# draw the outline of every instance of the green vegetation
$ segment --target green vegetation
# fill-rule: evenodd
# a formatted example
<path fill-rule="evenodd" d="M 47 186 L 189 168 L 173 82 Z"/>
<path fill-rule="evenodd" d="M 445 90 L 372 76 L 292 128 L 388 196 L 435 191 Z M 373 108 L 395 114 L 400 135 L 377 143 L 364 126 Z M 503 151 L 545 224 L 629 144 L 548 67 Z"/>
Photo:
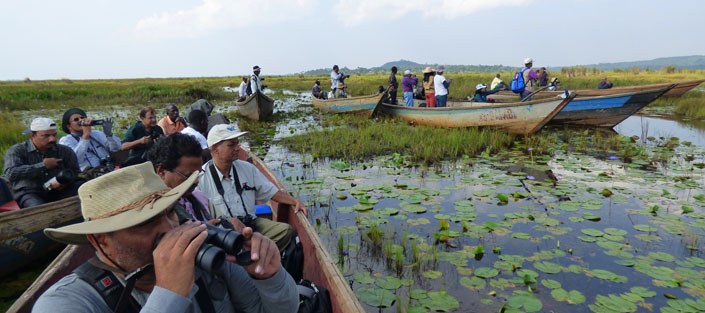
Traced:
<path fill-rule="evenodd" d="M 660 98 L 653 102 L 650 106 L 674 106 L 673 111 L 678 114 L 683 115 L 687 117 L 700 119 L 705 117 L 705 92 L 700 90 L 693 90 L 680 97 L 674 97 Z"/>
<path fill-rule="evenodd" d="M 23 131 L 29 127 L 20 123 L 16 117 L 12 114 L 2 113 L 4 114 L 0 114 L 0 124 L 4 125 L 0 129 L 0 155 L 3 157 L 0 161 L 0 167 L 4 166 L 4 157 L 5 153 L 10 147 L 16 143 L 23 141 L 27 139 L 29 135 L 22 134 L 22 130 Z"/>
<path fill-rule="evenodd" d="M 422 162 L 429 164 L 445 159 L 455 160 L 465 155 L 475 155 L 487 149 L 493 151 L 509 146 L 513 142 L 514 136 L 497 130 L 474 128 L 439 128 L 423 126 L 412 126 L 405 122 L 391 119 L 381 119 L 377 121 L 372 121 L 364 117 L 355 115 L 337 115 L 325 122 L 326 128 L 315 132 L 285 138 L 281 142 L 291 150 L 302 153 L 310 153 L 314 159 L 327 157 L 354 160 L 362 160 L 373 156 L 388 154 L 396 152 L 409 156 L 411 161 Z"/>

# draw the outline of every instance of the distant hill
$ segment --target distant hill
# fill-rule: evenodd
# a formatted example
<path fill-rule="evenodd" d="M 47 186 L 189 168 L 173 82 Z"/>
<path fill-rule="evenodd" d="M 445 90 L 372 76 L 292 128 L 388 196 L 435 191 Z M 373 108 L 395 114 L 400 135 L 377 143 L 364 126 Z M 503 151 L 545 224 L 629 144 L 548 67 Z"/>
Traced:
<path fill-rule="evenodd" d="M 550 67 L 549 70 L 559 70 L 563 67 L 582 66 L 590 68 L 598 68 L 602 70 L 629 69 L 636 67 L 643 69 L 659 69 L 666 66 L 674 66 L 680 69 L 705 69 L 705 55 L 694 55 L 692 56 L 666 57 L 649 60 L 612 63 L 600 63 L 596 64 Z M 366 68 L 361 67 L 353 69 L 346 67 L 341 68 L 342 73 L 351 74 L 389 73 L 391 66 L 397 66 L 400 71 L 410 70 L 418 74 L 426 67 L 436 68 L 439 64 L 422 64 L 407 60 L 403 60 L 388 62 L 378 67 Z M 518 66 L 506 66 L 501 65 L 445 65 L 448 72 L 512 72 L 517 70 Z M 322 68 L 298 73 L 306 75 L 326 75 L 330 73 L 331 68 Z"/>

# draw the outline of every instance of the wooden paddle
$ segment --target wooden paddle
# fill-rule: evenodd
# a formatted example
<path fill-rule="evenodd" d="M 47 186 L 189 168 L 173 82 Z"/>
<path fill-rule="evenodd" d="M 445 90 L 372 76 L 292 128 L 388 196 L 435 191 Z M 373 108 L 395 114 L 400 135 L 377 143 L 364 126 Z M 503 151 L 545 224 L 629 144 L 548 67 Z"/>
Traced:
<path fill-rule="evenodd" d="M 551 85 L 542 87 L 535 91 L 531 93 L 525 97 L 520 100 L 520 102 L 524 102 L 531 98 L 534 95 L 550 87 L 550 86 Z"/>

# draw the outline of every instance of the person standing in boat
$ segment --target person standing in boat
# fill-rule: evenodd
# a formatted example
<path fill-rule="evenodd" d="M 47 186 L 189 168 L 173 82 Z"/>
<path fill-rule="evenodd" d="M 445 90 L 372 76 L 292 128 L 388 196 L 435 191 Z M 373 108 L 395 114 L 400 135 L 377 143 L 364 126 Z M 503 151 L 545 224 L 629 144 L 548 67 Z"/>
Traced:
<path fill-rule="evenodd" d="M 535 86 L 537 86 L 539 77 L 537 73 L 532 69 L 533 63 L 533 58 L 528 58 L 524 60 L 525 67 L 522 71 L 522 75 L 524 80 L 525 85 L 525 89 L 523 95 L 522 93 L 522 98 L 526 97 L 534 91 L 535 91 Z"/>
<path fill-rule="evenodd" d="M 48 228 L 43 231 L 50 239 L 66 244 L 92 246 L 94 256 L 54 284 L 38 298 L 31 311 L 37 313 L 88 312 L 104 313 L 121 312 L 182 312 L 186 313 L 201 312 L 233 313 L 238 312 L 297 312 L 299 298 L 295 282 L 282 267 L 279 251 L 271 240 L 245 227 L 242 232 L 243 245 L 251 254 L 254 263 L 244 266 L 236 264 L 232 256 L 228 257 L 215 272 L 206 271 L 196 264 L 196 256 L 208 236 L 206 223 L 187 221 L 180 225 L 175 209 L 176 202 L 192 188 L 199 175 L 195 173 L 174 188 L 169 188 L 154 171 L 149 162 L 116 170 L 86 183 L 79 190 L 81 212 L 85 221 L 59 228 Z"/>
<path fill-rule="evenodd" d="M 477 84 L 475 93 L 473 99 L 474 102 L 494 102 L 494 100 L 486 97 L 489 96 L 487 95 L 493 94 L 499 91 L 500 90 L 487 90 L 487 85 L 483 84 Z"/>
<path fill-rule="evenodd" d="M 166 136 L 179 132 L 185 128 L 187 124 L 183 117 L 180 116 L 178 107 L 175 104 L 171 103 L 167 104 L 166 111 L 167 116 L 161 119 L 157 124 L 162 130 Z"/>
<path fill-rule="evenodd" d="M 30 139 L 24 142 L 18 143 L 8 149 L 4 158 L 4 174 L 10 182 L 14 195 L 14 199 L 21 208 L 26 208 L 70 197 L 76 195 L 78 186 L 72 179 L 80 171 L 76 155 L 71 148 L 57 143 L 57 134 L 55 122 L 48 118 L 40 117 L 33 119 L 27 132 L 31 132 Z"/>
<path fill-rule="evenodd" d="M 434 87 L 436 106 L 439 107 L 446 107 L 448 96 L 448 89 L 453 78 L 446 79 L 443 75 L 445 70 L 445 65 L 439 65 L 436 72 L 437 73 L 434 77 Z"/>
<path fill-rule="evenodd" d="M 246 99 L 247 93 L 247 77 L 244 76 L 243 75 L 241 84 L 240 84 L 238 89 L 239 95 L 239 97 L 237 101 L 243 101 Z"/>
<path fill-rule="evenodd" d="M 388 86 L 389 104 L 393 104 L 394 105 L 398 104 L 397 100 L 397 96 L 398 82 L 396 78 L 396 75 L 398 70 L 396 66 L 392 66 L 390 75 L 388 81 Z"/>
<path fill-rule="evenodd" d="M 548 86 L 549 80 L 549 76 L 545 67 L 542 67 L 540 71 L 538 82 L 538 86 L 541 87 L 543 87 Z"/>
<path fill-rule="evenodd" d="M 600 83 L 598 85 L 598 89 L 609 89 L 613 87 L 613 83 L 610 81 L 608 81 L 606 76 L 603 76 L 601 79 Z"/>
<path fill-rule="evenodd" d="M 423 87 L 425 95 L 426 107 L 435 107 L 436 105 L 435 101 L 434 78 L 435 74 L 434 70 L 430 67 L 426 67 L 423 71 L 424 76 L 423 79 Z"/>
<path fill-rule="evenodd" d="M 157 125 L 155 111 L 150 107 L 146 107 L 141 110 L 139 115 L 140 119 L 128 129 L 123 140 L 122 146 L 121 150 L 129 150 L 128 160 L 121 166 L 127 166 L 142 163 L 146 161 L 146 152 L 153 145 L 154 141 L 165 135 L 161 127 Z"/>
<path fill-rule="evenodd" d="M 104 167 L 108 162 L 112 152 L 118 152 L 121 148 L 121 139 L 113 135 L 112 130 L 113 123 L 111 119 L 105 119 L 102 124 L 103 132 L 92 128 L 91 124 L 95 121 L 86 117 L 86 113 L 82 109 L 76 108 L 71 108 L 64 113 L 62 119 L 62 130 L 68 134 L 59 139 L 59 143 L 72 149 L 76 155 L 79 165 L 80 171 L 85 171 L 91 168 L 101 168 L 107 171 L 111 171 L 114 169 Z"/>
<path fill-rule="evenodd" d="M 418 80 L 415 74 L 414 74 L 409 70 L 404 71 L 404 77 L 402 78 L 402 82 L 403 94 L 405 101 L 405 107 L 413 107 L 414 100 L 413 91 L 414 86 L 416 85 Z"/>
<path fill-rule="evenodd" d="M 275 241 L 281 251 L 292 242 L 294 232 L 289 224 L 276 222 L 263 218 L 257 218 L 255 214 L 255 202 L 266 202 L 271 200 L 292 206 L 294 213 L 302 212 L 307 216 L 308 210 L 301 201 L 281 191 L 273 184 L 252 164 L 238 159 L 240 148 L 238 138 L 248 132 L 238 132 L 230 125 L 219 124 L 213 127 L 209 132 L 207 140 L 213 159 L 202 166 L 204 173 L 198 182 L 198 189 L 205 193 L 210 201 L 210 208 L 211 216 L 217 217 L 222 216 L 237 217 L 246 226 L 251 227 L 256 231 Z"/>
<path fill-rule="evenodd" d="M 261 73 L 261 68 L 257 65 L 253 67 L 253 73 L 250 77 L 250 80 L 248 86 L 249 86 L 247 94 L 249 95 L 253 94 L 257 91 L 263 92 L 266 87 L 266 86 L 261 83 L 263 79 L 259 77 L 260 71 Z"/>

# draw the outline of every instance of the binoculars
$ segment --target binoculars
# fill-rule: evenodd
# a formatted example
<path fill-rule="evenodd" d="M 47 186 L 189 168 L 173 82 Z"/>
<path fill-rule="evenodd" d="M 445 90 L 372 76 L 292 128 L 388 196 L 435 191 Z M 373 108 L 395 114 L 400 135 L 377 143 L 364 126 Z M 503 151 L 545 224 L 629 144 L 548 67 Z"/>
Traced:
<path fill-rule="evenodd" d="M 92 120 L 90 124 L 85 124 L 81 123 L 80 126 L 91 126 L 102 125 L 104 124 L 104 120 L 102 119 L 98 119 L 96 120 Z"/>
<path fill-rule="evenodd" d="M 68 184 L 73 182 L 76 178 L 76 173 L 75 173 L 71 170 L 67 169 L 63 169 L 58 172 L 56 176 L 45 182 L 43 186 L 46 191 L 48 191 L 52 190 L 51 185 L 53 183 L 64 184 Z"/>

